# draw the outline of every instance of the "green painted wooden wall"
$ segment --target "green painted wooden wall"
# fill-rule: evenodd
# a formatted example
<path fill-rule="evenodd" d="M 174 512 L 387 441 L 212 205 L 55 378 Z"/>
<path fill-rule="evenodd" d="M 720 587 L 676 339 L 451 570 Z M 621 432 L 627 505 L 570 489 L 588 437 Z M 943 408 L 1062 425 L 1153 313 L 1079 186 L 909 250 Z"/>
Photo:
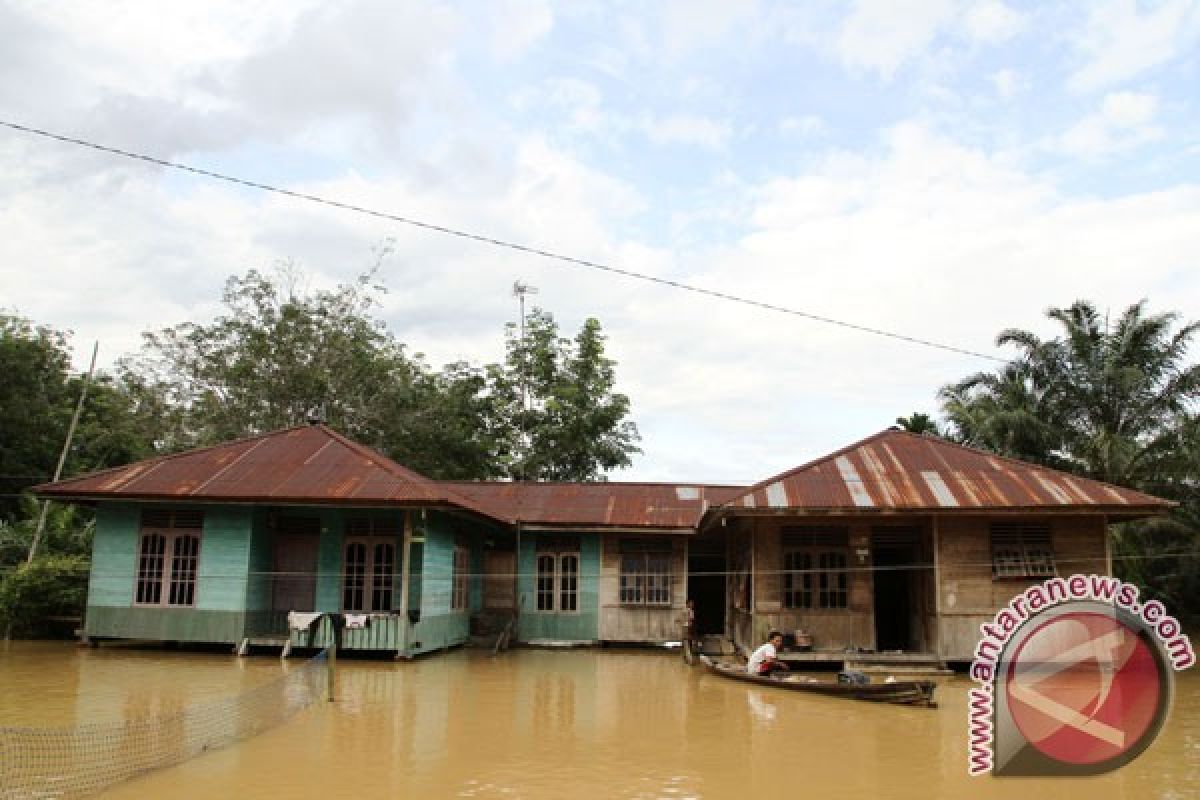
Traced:
<path fill-rule="evenodd" d="M 133 607 L 139 544 L 141 508 L 135 504 L 101 504 L 98 508 L 85 628 L 89 636 L 100 638 L 122 638 L 179 641 L 237 642 L 244 631 L 254 512 L 249 506 L 226 506 L 206 507 L 198 568 L 196 602 L 193 608 Z"/>
<path fill-rule="evenodd" d="M 102 504 L 97 507 L 88 595 L 88 607 L 125 607 L 131 605 L 134 598 L 137 551 L 137 532 L 140 521 L 140 508 L 132 505 Z"/>
<path fill-rule="evenodd" d="M 600 562 L 600 533 L 580 533 L 580 564 L 578 612 L 540 612 L 536 610 L 536 562 L 538 537 L 548 535 L 527 531 L 522 534 L 518 556 L 518 600 L 519 616 L 517 637 L 521 642 L 542 639 L 577 641 L 596 641 L 599 637 L 599 606 L 598 597 Z M 561 532 L 550 535 L 561 539 Z"/>
<path fill-rule="evenodd" d="M 102 504 L 98 510 L 86 628 L 96 638 L 142 638 L 163 640 L 237 642 L 271 610 L 274 545 L 268 522 L 269 508 L 244 505 L 206 506 L 200 551 L 196 605 L 192 608 L 150 608 L 133 606 L 141 509 L 138 504 Z M 482 576 L 483 538 L 496 529 L 460 516 L 431 511 L 413 514 L 420 540 L 412 545 L 408 607 L 420 610 L 421 620 L 409 633 L 410 652 L 423 652 L 460 643 L 468 638 L 470 612 L 482 609 L 483 581 Z M 321 521 L 314 611 L 340 611 L 343 540 L 347 519 L 365 514 L 402 516 L 403 511 L 324 508 L 316 509 Z M 470 547 L 469 610 L 452 610 L 453 552 L 460 539 Z M 402 588 L 401 539 L 398 535 L 393 611 L 399 609 Z M 389 633 L 383 638 L 359 635 L 350 642 L 396 641 L 397 649 L 404 649 L 398 634 Z"/>

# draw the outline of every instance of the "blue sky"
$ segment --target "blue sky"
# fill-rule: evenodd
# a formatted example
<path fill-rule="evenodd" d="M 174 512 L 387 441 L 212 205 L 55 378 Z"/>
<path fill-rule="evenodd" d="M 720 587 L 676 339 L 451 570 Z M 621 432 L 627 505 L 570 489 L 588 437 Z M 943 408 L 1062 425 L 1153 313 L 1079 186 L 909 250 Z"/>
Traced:
<path fill-rule="evenodd" d="M 1043 311 L 1085 297 L 1115 312 L 1144 297 L 1157 309 L 1200 318 L 1200 2 L 1006 3 L 997 0 L 787 3 L 666 2 L 653 4 L 514 0 L 471 3 L 294 2 L 181 4 L 0 2 L 0 115 L 10 120 L 838 318 L 991 353 L 995 333 L 1012 325 L 1050 333 Z M 872 433 L 912 410 L 936 411 L 936 390 L 989 363 L 558 265 L 391 224 L 79 151 L 8 131 L 0 133 L 0 305 L 74 332 L 80 356 L 98 337 L 106 364 L 137 348 L 141 330 L 214 315 L 221 284 L 231 274 L 292 261 L 319 286 L 353 278 L 387 240 L 385 320 L 395 334 L 434 361 L 499 359 L 504 324 L 517 314 L 508 288 L 519 278 L 539 287 L 538 300 L 572 330 L 589 314 L 601 318 L 643 436 L 644 455 L 619 478 L 755 480 Z"/>

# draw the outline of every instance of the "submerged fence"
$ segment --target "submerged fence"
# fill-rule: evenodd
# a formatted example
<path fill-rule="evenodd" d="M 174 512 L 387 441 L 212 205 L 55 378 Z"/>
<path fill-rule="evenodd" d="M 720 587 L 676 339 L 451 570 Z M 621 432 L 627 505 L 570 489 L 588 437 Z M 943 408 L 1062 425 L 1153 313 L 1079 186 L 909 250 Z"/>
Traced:
<path fill-rule="evenodd" d="M 180 709 L 172 713 L 111 723 L 100 723 L 58 728 L 0 727 L 0 800 L 19 800 L 86 797 L 130 778 L 175 764 L 263 732 L 324 697 L 328 662 L 325 651 L 302 665 L 290 668 L 286 675 L 234 695 Z"/>

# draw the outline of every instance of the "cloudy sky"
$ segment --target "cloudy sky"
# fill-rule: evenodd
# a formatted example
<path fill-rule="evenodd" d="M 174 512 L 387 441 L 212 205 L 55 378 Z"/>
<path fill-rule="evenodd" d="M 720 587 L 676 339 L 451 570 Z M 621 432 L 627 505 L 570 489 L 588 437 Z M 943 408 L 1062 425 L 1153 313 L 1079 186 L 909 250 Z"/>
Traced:
<path fill-rule="evenodd" d="M 1115 312 L 1140 299 L 1195 319 L 1200 310 L 1200 3 L 963 1 L 560 3 L 541 2 L 210 2 L 193 4 L 107 1 L 92 3 L 0 2 L 0 118 L 411 217 L 500 237 L 665 278 L 995 355 L 994 334 L 1013 325 L 1049 333 L 1043 311 L 1084 297 Z M 106 364 L 138 347 L 141 330 L 213 317 L 226 276 L 291 260 L 319 286 L 350 279 L 369 264 L 383 241 L 395 242 L 384 268 L 388 327 L 433 362 L 499 359 L 504 324 L 518 315 L 510 288 L 518 278 L 539 288 L 537 300 L 572 331 L 589 314 L 601 319 L 643 437 L 644 453 L 622 479 L 753 481 L 875 432 L 913 410 L 936 411 L 936 389 L 990 363 L 546 261 L 366 217 L 159 169 L 0 128 L 0 307 L 73 332 L 78 362 L 97 338 Z"/>

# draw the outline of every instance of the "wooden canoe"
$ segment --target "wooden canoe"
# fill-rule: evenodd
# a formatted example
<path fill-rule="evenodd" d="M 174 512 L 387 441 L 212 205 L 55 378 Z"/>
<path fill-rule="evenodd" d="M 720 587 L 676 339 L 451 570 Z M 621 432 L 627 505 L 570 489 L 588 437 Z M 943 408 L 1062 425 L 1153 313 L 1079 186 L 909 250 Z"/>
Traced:
<path fill-rule="evenodd" d="M 790 680 L 785 678 L 760 676 L 747 673 L 744 666 L 719 663 L 704 655 L 698 658 L 711 673 L 728 678 L 771 688 L 813 693 L 874 702 L 935 707 L 934 694 L 937 684 L 932 681 L 902 681 L 856 685 L 823 680 L 813 682 L 808 679 Z"/>

